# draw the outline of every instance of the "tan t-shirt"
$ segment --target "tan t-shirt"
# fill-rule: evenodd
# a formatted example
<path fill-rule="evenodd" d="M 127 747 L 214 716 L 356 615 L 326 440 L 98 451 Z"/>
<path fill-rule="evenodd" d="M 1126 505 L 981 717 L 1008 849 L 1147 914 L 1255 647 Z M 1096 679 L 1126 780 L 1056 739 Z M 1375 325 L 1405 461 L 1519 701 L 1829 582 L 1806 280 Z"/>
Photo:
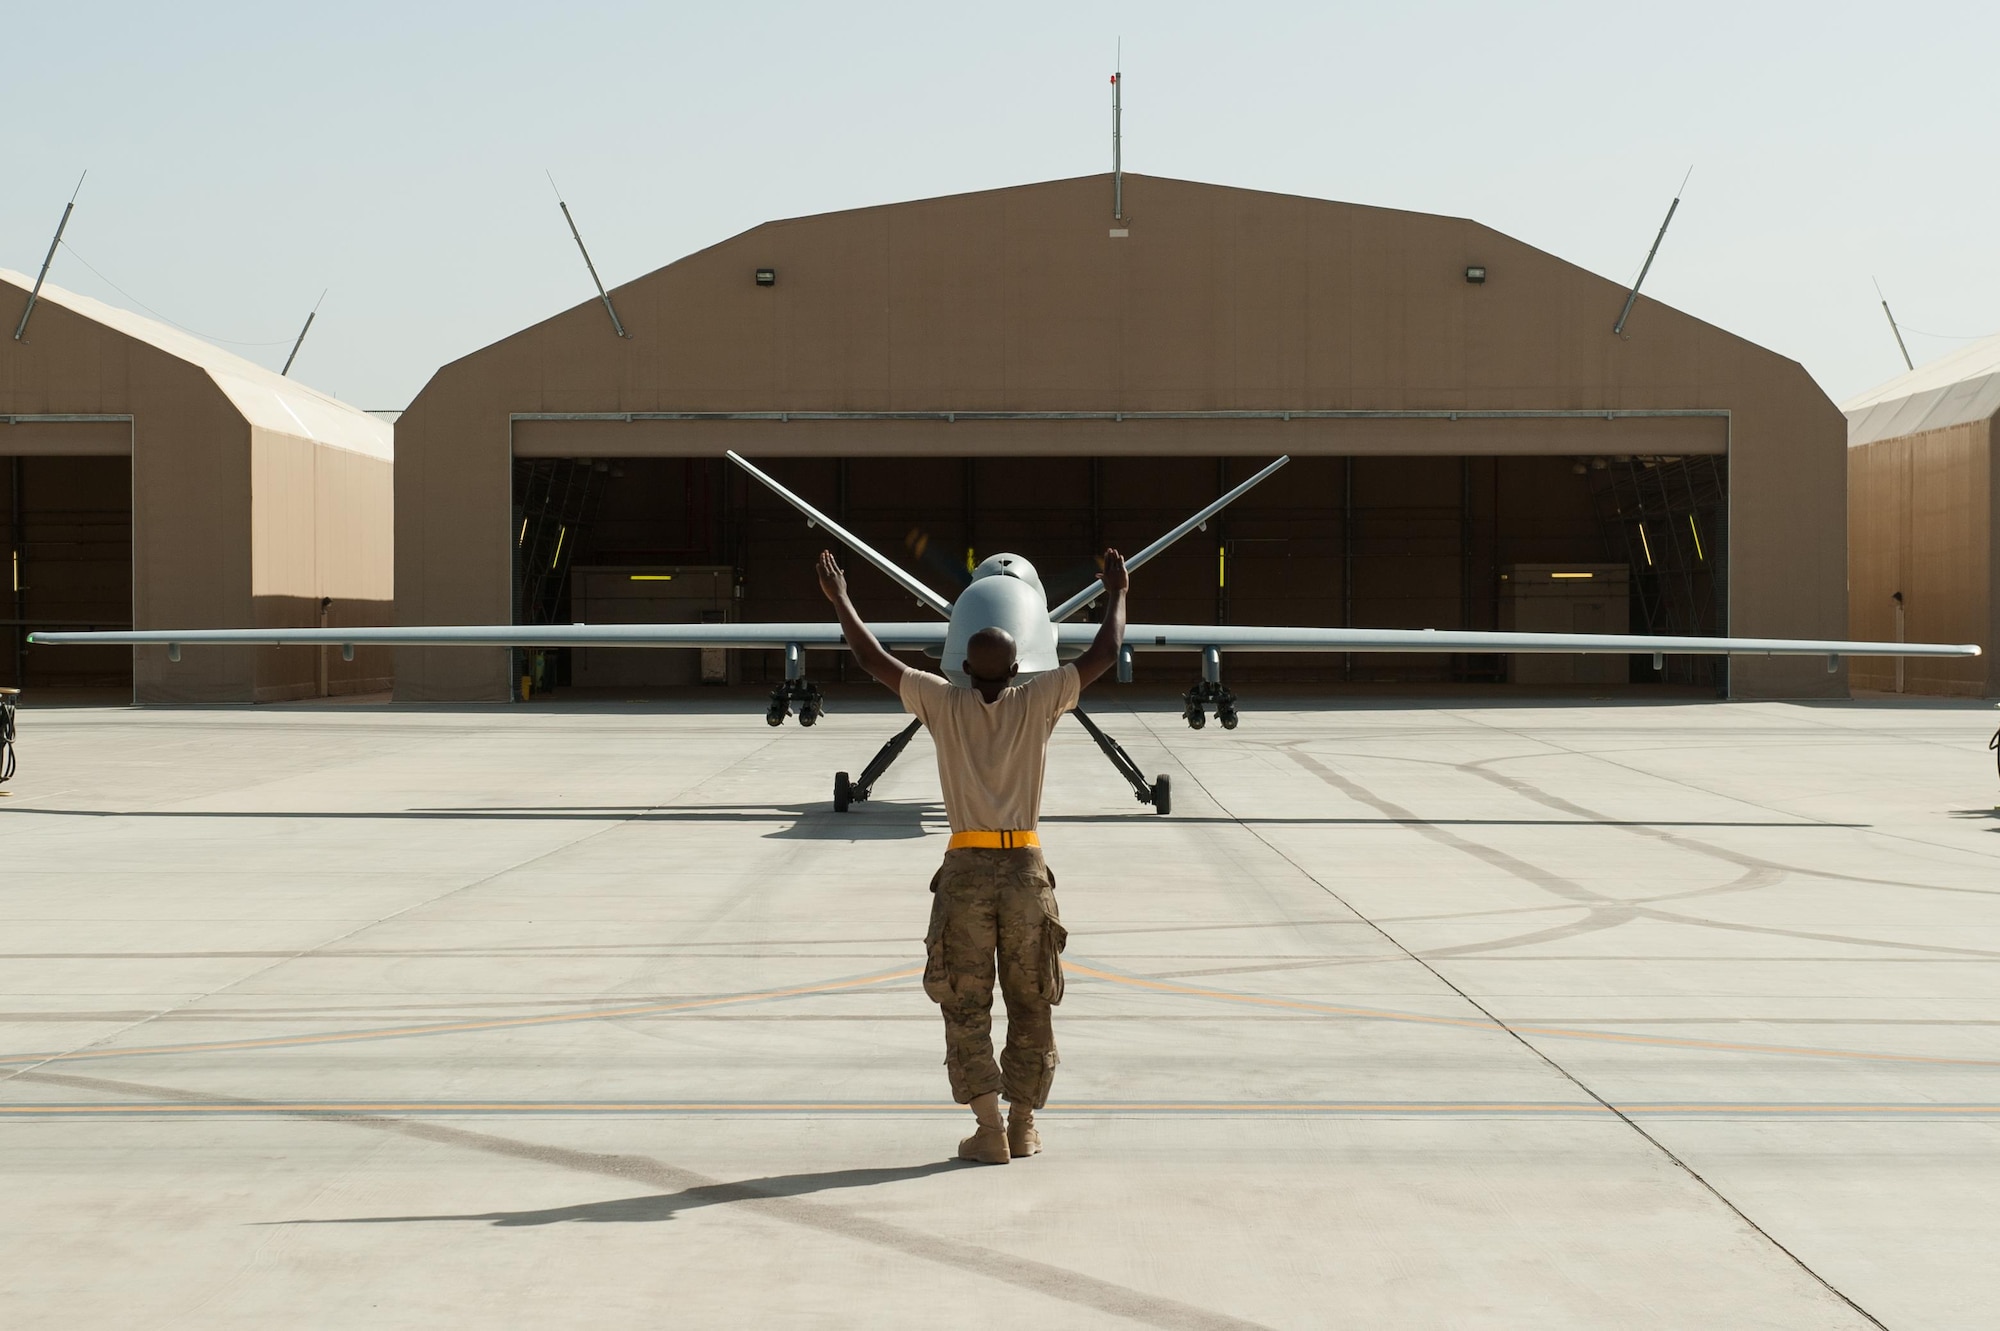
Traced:
<path fill-rule="evenodd" d="M 975 688 L 955 686 L 938 675 L 914 670 L 904 676 L 900 695 L 906 710 L 924 723 L 935 744 L 943 796 L 951 830 L 1033 830 L 1037 827 L 1049 737 L 1061 715 L 1077 706 L 1081 685 L 1076 667 L 1067 664 L 1002 692 L 990 705 Z"/>

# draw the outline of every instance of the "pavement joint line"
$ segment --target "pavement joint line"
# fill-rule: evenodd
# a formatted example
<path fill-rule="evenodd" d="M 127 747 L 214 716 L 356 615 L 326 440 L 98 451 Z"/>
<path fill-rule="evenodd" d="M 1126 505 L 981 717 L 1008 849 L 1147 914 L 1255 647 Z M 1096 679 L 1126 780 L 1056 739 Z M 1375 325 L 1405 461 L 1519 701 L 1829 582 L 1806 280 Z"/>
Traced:
<path fill-rule="evenodd" d="M 1887 1331 L 1886 1325 L 1761 1225 L 1670 1147 L 1521 1032 L 1511 1027 L 1443 973 L 1371 919 L 1253 825 L 1243 830 L 1358 918 L 1369 922 L 1386 942 L 1390 943 L 1536 1058 L 1621 1121 L 1817 1284 L 1880 1331 Z M 1290 758 L 1341 788 L 1350 787 L 1349 796 L 1397 817 L 1416 817 L 1411 813 L 1336 775 L 1291 744 L 1283 749 Z M 1183 769 L 1217 809 L 1227 814 L 1229 810 L 1201 778 L 1183 762 Z M 1450 838 L 1451 842 L 1476 855 L 1476 844 L 1440 829 L 1414 828 Z"/>
<path fill-rule="evenodd" d="M 148 1117 L 451 1115 L 564 1116 L 599 1115 L 776 1116 L 796 1115 L 927 1116 L 962 1119 L 963 1106 L 933 1102 L 867 1101 L 741 1101 L 409 1100 L 219 1100 L 201 1102 L 27 1102 L 0 1106 L 0 1119 Z M 1888 1117 L 1905 1119 L 2000 1118 L 2000 1103 L 1837 1103 L 1633 1102 L 1611 1109 L 1597 1102 L 1255 1101 L 1084 1101 L 1054 1103 L 1046 1112 L 1047 1117 L 1189 1116 L 1246 1117 L 1440 1117 L 1533 1116 L 1566 1118 L 1615 1118 L 1618 1113 L 1651 1117 L 1801 1119 Z"/>
<path fill-rule="evenodd" d="M 429 908 L 542 860 L 571 849 L 621 826 L 622 822 L 598 828 L 521 859 L 505 867 L 440 892 L 352 928 L 316 946 L 303 949 L 233 979 L 177 1008 L 168 1008 L 102 1036 L 90 1046 L 32 1060 L 0 1059 L 0 1078 L 0 1084 L 45 1063 L 81 1061 L 95 1057 L 118 1056 L 97 1047 L 147 1025 L 170 1011 L 179 1011 L 204 1002 L 290 962 L 358 936 L 389 921 L 419 910 Z M 778 741 L 775 735 L 675 793 L 681 799 L 738 768 Z"/>
<path fill-rule="evenodd" d="M 0 1056 L 0 1067 L 30 1068 L 47 1064 L 367 1042 L 676 1014 L 716 1007 L 840 993 L 916 977 L 922 967 L 913 967 L 774 989 L 599 1009 L 234 1040 Z M 2000 1060 L 1994 1060 L 1699 1039 L 1540 1025 L 1511 1026 L 1497 1020 L 1446 1016 L 1245 993 L 1130 975 L 1072 958 L 1064 967 L 1071 975 L 1136 989 L 1243 1005 L 1350 1018 L 1629 1045 L 1721 1052 L 1931 1065 L 2000 1068 Z"/>
<path fill-rule="evenodd" d="M 646 1155 L 592 1153 L 413 1118 L 369 1114 L 321 1115 L 292 1111 L 285 1116 L 301 1121 L 332 1123 L 584 1174 L 675 1190 L 673 1196 L 737 1204 L 764 1219 L 903 1254 L 1057 1300 L 1171 1331 L 1273 1331 L 1262 1324 L 1126 1286 L 1073 1269 L 875 1218 L 857 1209 L 835 1206 L 760 1187 L 775 1180 L 722 1181 Z M 57 1073 L 30 1072 L 27 1078 L 120 1094 L 146 1093 L 170 1096 L 182 1104 L 214 1103 L 225 1098 L 209 1093 Z M 501 1221 L 520 1212 L 435 1217 L 387 1217 L 392 1220 L 439 1219 Z M 261 1222 L 275 1227 L 293 1224 L 369 1223 L 370 1217 Z M 925 1172 L 978 1167 L 951 1160 L 924 1167 Z"/>
<path fill-rule="evenodd" d="M 1485 1020 L 1360 1007 L 1237 992 L 1121 974 L 1075 960 L 1065 964 L 1067 972 L 1116 984 L 1200 998 L 1363 1019 L 1415 1023 L 1503 1033 L 1521 1033 L 1556 1038 L 1734 1053 L 1759 1053 L 1818 1058 L 2000 1068 L 2000 1059 L 1981 1059 L 1708 1040 L 1694 1038 L 1597 1031 L 1569 1027 L 1512 1025 L 1492 1016 Z"/>
<path fill-rule="evenodd" d="M 891 971 L 784 988 L 576 1012 L 548 1013 L 471 1021 L 436 1023 L 326 1033 L 114 1049 L 89 1049 L 64 1053 L 0 1056 L 0 1066 L 23 1064 L 28 1066 L 129 1057 L 154 1056 L 334 1044 L 532 1027 L 655 1015 L 720 1006 L 833 993 L 910 978 L 921 973 L 921 967 L 906 967 Z"/>

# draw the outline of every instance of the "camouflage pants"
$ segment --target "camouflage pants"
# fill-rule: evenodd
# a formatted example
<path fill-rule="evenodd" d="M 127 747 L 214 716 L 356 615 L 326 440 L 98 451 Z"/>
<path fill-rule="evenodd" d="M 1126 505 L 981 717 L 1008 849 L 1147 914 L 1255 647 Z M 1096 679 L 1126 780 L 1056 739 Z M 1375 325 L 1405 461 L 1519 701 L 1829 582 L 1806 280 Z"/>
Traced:
<path fill-rule="evenodd" d="M 1068 936 L 1059 919 L 1052 876 L 1039 849 L 1009 850 L 962 849 L 949 851 L 931 886 L 935 898 L 926 942 L 925 993 L 941 1007 L 946 1033 L 946 1065 L 955 1099 L 961 1104 L 998 1090 L 1010 1101 L 1040 1108 L 1046 1103 L 1058 1058 L 1052 1030 L 1051 1007 L 1061 1000 L 1064 985 L 1059 957 Z M 1005 1046 L 996 1064 L 991 1031 L 991 1011 L 996 970 L 1009 1019 Z"/>

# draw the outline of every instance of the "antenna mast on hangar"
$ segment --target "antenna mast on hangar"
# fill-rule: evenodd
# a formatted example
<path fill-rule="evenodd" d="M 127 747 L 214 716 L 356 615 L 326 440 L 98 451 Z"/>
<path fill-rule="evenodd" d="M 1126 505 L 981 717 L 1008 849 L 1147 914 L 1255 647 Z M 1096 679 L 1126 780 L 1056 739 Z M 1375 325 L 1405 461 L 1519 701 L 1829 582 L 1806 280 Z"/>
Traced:
<path fill-rule="evenodd" d="M 1114 220 L 1123 222 L 1122 195 L 1122 73 L 1115 68 L 1111 81 L 1113 95 L 1112 118 L 1112 135 Z M 1118 44 L 1115 65 L 1122 65 L 1122 37 Z"/>
<path fill-rule="evenodd" d="M 1669 208 L 1638 277 L 1634 282 L 1612 331 L 1616 335 L 1621 336 L 1643 282 L 1648 274 L 1680 201 L 1693 168 L 1691 165 Z"/>
<path fill-rule="evenodd" d="M 13 335 L 13 340 L 23 341 L 25 332 L 57 249 L 60 245 L 82 184 L 87 174 L 87 170 L 80 175 L 78 183 L 63 213 L 53 239 L 30 294 L 19 323 Z"/>
<path fill-rule="evenodd" d="M 1900 352 L 1906 364 L 1906 369 L 1913 371 L 1914 367 L 1898 325 L 1877 280 L 1871 278 L 1876 288 L 1881 305 L 1888 320 Z"/>
<path fill-rule="evenodd" d="M 623 326 L 610 297 L 597 273 L 569 209 L 553 179 L 552 173 L 545 171 L 558 200 L 559 206 L 578 246 L 617 336 L 629 339 L 630 335 Z"/>
<path fill-rule="evenodd" d="M 281 370 L 281 377 L 287 376 L 306 337 L 327 291 L 323 289 L 322 295 L 310 312 Z"/>

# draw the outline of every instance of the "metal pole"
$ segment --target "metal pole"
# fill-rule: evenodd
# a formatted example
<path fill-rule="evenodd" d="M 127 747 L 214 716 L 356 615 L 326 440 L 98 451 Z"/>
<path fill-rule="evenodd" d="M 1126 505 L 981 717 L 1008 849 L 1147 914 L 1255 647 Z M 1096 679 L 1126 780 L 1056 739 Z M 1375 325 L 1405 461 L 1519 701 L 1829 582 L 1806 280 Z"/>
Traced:
<path fill-rule="evenodd" d="M 1680 189 L 1672 201 L 1639 275 L 1631 289 L 1613 329 L 1614 335 L 1621 335 L 1634 304 L 1680 201 L 1681 194 L 1692 171 L 1692 165 Z"/>
<path fill-rule="evenodd" d="M 15 341 L 23 341 L 25 331 L 52 262 L 74 208 L 75 201 L 87 172 L 86 170 L 80 177 L 71 199 L 67 204 L 16 329 L 13 336 Z"/>
<path fill-rule="evenodd" d="M 1354 628 L 1353 592 L 1354 588 L 1353 564 L 1355 544 L 1354 535 L 1355 506 L 1354 501 L 1354 459 L 1349 455 L 1344 461 L 1342 538 L 1343 542 L 1342 571 L 1343 627 Z M 1343 678 L 1352 681 L 1353 653 L 1343 653 Z"/>
<path fill-rule="evenodd" d="M 595 269 L 594 265 L 566 203 L 561 197 L 550 173 L 551 189 L 556 191 L 559 205 L 607 312 L 617 335 L 621 338 L 630 338 L 629 333 L 625 329 L 605 288 Z"/>
<path fill-rule="evenodd" d="M 25 689 L 26 637 L 25 588 L 22 565 L 25 552 L 23 484 L 24 478 L 24 459 L 16 455 L 11 461 L 10 508 L 10 535 L 15 648 L 15 687 Z"/>
<path fill-rule="evenodd" d="M 1876 288 L 1885 316 L 1888 320 L 1900 352 L 1908 370 L 1914 370 L 1914 365 L 1886 299 L 1879 286 L 1879 282 L 1875 282 Z"/>
<path fill-rule="evenodd" d="M 1229 601 L 1227 575 L 1228 542 L 1226 532 L 1226 520 L 1219 513 L 1214 520 L 1215 532 L 1215 547 L 1217 559 L 1216 614 L 1215 622 L 1219 625 L 1229 623 Z M 1217 489 L 1225 494 L 1230 490 L 1228 458 L 1217 458 Z"/>
<path fill-rule="evenodd" d="M 1905 604 L 1902 592 L 1898 591 L 1893 594 L 1895 610 L 1896 642 L 1906 642 Z M 1895 659 L 1895 691 L 1899 696 L 1905 692 L 1905 666 L 1906 658 L 1899 656 Z"/>
<path fill-rule="evenodd" d="M 323 289 L 322 295 L 309 313 L 308 317 L 281 371 L 281 377 L 288 376 L 291 367 L 316 316 L 317 309 L 323 301 L 327 290 Z"/>
<path fill-rule="evenodd" d="M 1124 221 L 1122 206 L 1122 73 L 1115 71 L 1111 78 L 1113 94 L 1112 138 L 1113 142 L 1114 220 Z"/>

